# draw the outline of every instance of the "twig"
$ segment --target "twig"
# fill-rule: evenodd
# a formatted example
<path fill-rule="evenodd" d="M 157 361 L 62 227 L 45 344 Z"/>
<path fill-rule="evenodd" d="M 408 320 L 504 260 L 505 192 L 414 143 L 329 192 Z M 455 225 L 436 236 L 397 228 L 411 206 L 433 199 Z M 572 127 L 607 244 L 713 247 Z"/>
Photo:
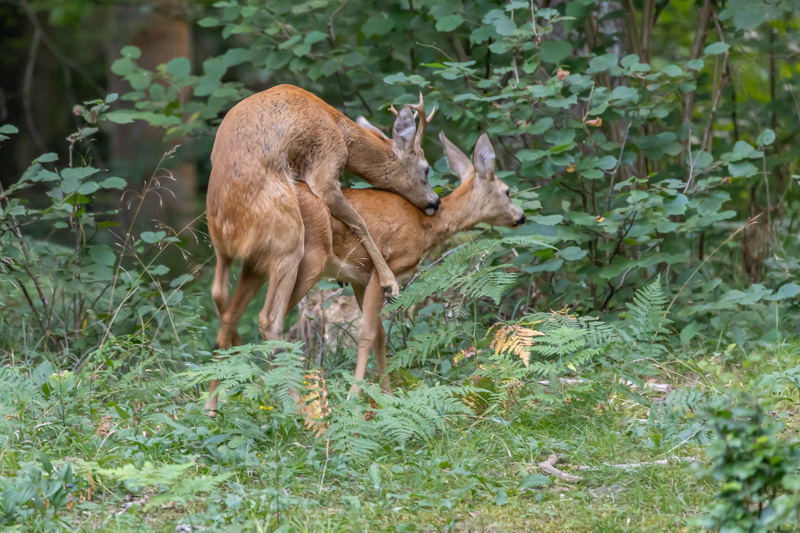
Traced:
<path fill-rule="evenodd" d="M 47 149 L 42 140 L 34 120 L 31 107 L 31 100 L 33 77 L 39 45 L 41 41 L 41 28 L 35 27 L 31 45 L 28 54 L 28 59 L 23 80 L 22 94 L 23 98 L 23 109 L 27 125 L 33 139 L 38 149 L 43 152 Z"/>
<path fill-rule="evenodd" d="M 678 297 L 700 269 L 713 255 L 736 236 L 740 232 L 747 227 L 753 224 L 761 216 L 759 214 L 750 218 L 734 232 L 703 260 L 684 283 L 673 298 L 661 318 L 665 318 Z"/>
<path fill-rule="evenodd" d="M 696 457 L 681 457 L 673 456 L 668 459 L 656 460 L 652 461 L 624 464 L 604 464 L 600 466 L 578 465 L 574 466 L 573 468 L 578 471 L 591 471 L 600 470 L 604 468 L 616 468 L 628 470 L 635 469 L 647 466 L 666 465 L 673 461 L 686 462 L 698 462 L 701 460 Z"/>
<path fill-rule="evenodd" d="M 670 392 L 676 388 L 673 385 L 668 383 L 653 383 L 647 382 L 643 388 L 649 389 L 658 392 Z M 559 378 L 559 383 L 568 385 L 588 383 L 592 383 L 591 381 L 580 378 Z M 638 387 L 636 384 L 628 380 L 620 379 L 619 384 L 627 386 L 632 389 L 637 389 Z M 537 384 L 548 386 L 550 385 L 550 380 L 537 380 Z"/>
<path fill-rule="evenodd" d="M 554 476 L 563 481 L 574 482 L 581 481 L 582 478 L 565 472 L 555 467 L 559 460 L 559 456 L 556 454 L 551 454 L 546 461 L 538 463 L 539 468 L 540 468 L 551 476 Z"/>

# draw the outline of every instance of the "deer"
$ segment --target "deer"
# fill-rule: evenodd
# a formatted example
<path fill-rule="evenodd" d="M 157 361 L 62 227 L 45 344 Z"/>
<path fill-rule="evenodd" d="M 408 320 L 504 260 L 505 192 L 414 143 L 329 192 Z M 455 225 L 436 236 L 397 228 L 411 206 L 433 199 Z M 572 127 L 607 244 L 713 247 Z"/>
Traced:
<path fill-rule="evenodd" d="M 526 220 L 523 210 L 510 199 L 510 188 L 494 174 L 495 152 L 486 133 L 480 135 L 474 148 L 472 161 L 441 132 L 440 137 L 449 167 L 460 179 L 460 185 L 450 194 L 442 199 L 437 214 L 426 217 L 408 201 L 394 193 L 376 189 L 343 189 L 343 194 L 362 216 L 383 256 L 399 282 L 406 282 L 411 279 L 425 253 L 456 234 L 482 223 L 508 227 L 520 227 Z M 386 334 L 379 316 L 384 302 L 379 274 L 364 245 L 336 219 L 321 200 L 304 184 L 298 184 L 297 193 L 305 230 L 304 253 L 289 303 L 290 310 L 324 277 L 350 283 L 362 313 L 362 321 L 359 334 L 357 363 L 354 375 L 356 383 L 364 380 L 370 352 L 374 351 L 382 389 L 391 394 L 391 386 L 386 370 Z M 358 395 L 358 386 L 354 384 L 348 397 Z"/>
<path fill-rule="evenodd" d="M 427 181 L 429 167 L 421 146 L 423 135 L 436 110 L 427 115 L 421 92 L 418 105 L 405 105 L 399 112 L 391 105 L 395 117 L 391 140 L 361 115 L 353 121 L 315 95 L 295 86 L 280 85 L 247 97 L 232 108 L 220 124 L 211 154 L 212 169 L 209 181 L 206 210 L 209 234 L 215 251 L 216 265 L 211 295 L 221 319 L 214 349 L 219 350 L 242 344 L 236 325 L 259 289 L 269 280 L 267 296 L 259 317 L 259 330 L 263 340 L 279 340 L 299 266 L 303 258 L 305 236 L 310 233 L 305 227 L 296 191 L 300 183 L 323 203 L 327 212 L 345 226 L 363 246 L 376 270 L 381 289 L 388 299 L 400 293 L 397 281 L 368 231 L 367 225 L 342 192 L 338 176 L 345 171 L 355 174 L 375 187 L 399 194 L 415 208 L 431 215 L 439 208 L 440 200 Z M 242 260 L 241 276 L 230 301 L 228 285 L 232 262 L 237 259 Z M 218 380 L 212 380 L 204 412 L 210 416 L 216 415 Z"/>

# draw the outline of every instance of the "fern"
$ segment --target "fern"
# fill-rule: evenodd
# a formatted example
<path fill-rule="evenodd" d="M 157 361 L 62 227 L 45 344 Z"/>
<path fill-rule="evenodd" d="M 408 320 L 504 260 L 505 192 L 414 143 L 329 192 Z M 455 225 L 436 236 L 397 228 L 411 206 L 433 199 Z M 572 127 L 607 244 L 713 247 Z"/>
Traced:
<path fill-rule="evenodd" d="M 268 394 L 273 395 L 283 404 L 284 410 L 289 411 L 293 409 L 295 404 L 292 394 L 302 388 L 304 373 L 302 352 L 299 343 L 291 343 L 279 341 L 270 341 L 263 344 L 255 345 L 250 344 L 231 348 L 220 352 L 217 360 L 191 369 L 184 374 L 192 385 L 204 384 L 213 379 L 220 379 L 220 390 L 238 387 L 242 387 L 247 394 L 254 397 L 264 394 L 265 387 Z M 263 370 L 256 359 L 257 355 L 274 353 L 271 368 L 267 371 Z"/>
<path fill-rule="evenodd" d="M 432 355 L 438 355 L 443 347 L 451 347 L 456 339 L 472 328 L 472 322 L 463 322 L 451 321 L 445 324 L 440 324 L 435 331 L 426 333 L 416 333 L 409 339 L 407 347 L 396 354 L 391 363 L 392 368 L 407 368 L 413 365 L 424 365 Z"/>
<path fill-rule="evenodd" d="M 707 446 L 713 439 L 713 429 L 708 424 L 704 413 L 712 412 L 722 408 L 730 403 L 728 398 L 720 394 L 693 388 L 680 388 L 673 391 L 668 395 L 663 404 L 654 404 L 650 412 L 650 423 L 661 431 L 666 438 L 681 442 L 695 440 Z"/>
<path fill-rule="evenodd" d="M 614 329 L 593 317 L 581 317 L 565 313 L 553 312 L 549 313 L 535 313 L 524 317 L 515 324 L 498 327 L 492 344 L 497 353 L 510 352 L 518 356 L 534 375 L 545 376 L 562 374 L 568 371 L 574 372 L 591 361 L 617 337 Z"/>
<path fill-rule="evenodd" d="M 45 401 L 41 388 L 37 386 L 33 379 L 22 372 L 19 368 L 10 366 L 1 366 L 0 371 L 0 420 L 13 416 L 19 415 L 24 411 L 33 407 L 44 405 Z"/>
<path fill-rule="evenodd" d="M 419 276 L 411 283 L 407 285 L 396 300 L 387 309 L 407 308 L 417 304 L 431 295 L 449 290 L 456 290 L 466 297 L 474 299 L 487 297 L 492 299 L 495 303 L 499 303 L 505 290 L 516 280 L 518 274 L 505 271 L 507 264 L 487 265 L 490 253 L 496 248 L 521 247 L 553 247 L 539 236 L 527 236 L 516 236 L 497 239 L 483 239 L 463 245 L 449 252 L 440 263 L 422 270 Z"/>
<path fill-rule="evenodd" d="M 370 458 L 377 449 L 384 446 L 405 445 L 414 440 L 428 441 L 444 428 L 449 417 L 470 415 L 471 411 L 464 403 L 463 398 L 479 390 L 471 387 L 437 385 L 410 390 L 398 390 L 395 396 L 385 394 L 376 385 L 367 385 L 362 391 L 372 405 L 368 407 L 361 402 L 344 401 L 332 410 L 330 425 L 325 434 L 330 439 L 333 449 L 358 462 L 362 462 Z"/>
<path fill-rule="evenodd" d="M 643 288 L 636 291 L 633 302 L 628 307 L 628 311 L 620 314 L 621 318 L 627 319 L 631 330 L 633 339 L 637 341 L 659 341 L 664 339 L 667 333 L 666 325 L 672 322 L 664 316 L 668 301 L 662 290 L 660 275 L 654 282 Z"/>

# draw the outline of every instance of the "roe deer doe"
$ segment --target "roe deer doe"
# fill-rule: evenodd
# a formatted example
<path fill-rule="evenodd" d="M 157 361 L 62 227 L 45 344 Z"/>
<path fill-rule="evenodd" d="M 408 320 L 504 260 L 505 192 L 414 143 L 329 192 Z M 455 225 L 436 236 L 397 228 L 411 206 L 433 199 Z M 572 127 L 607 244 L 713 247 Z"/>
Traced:
<path fill-rule="evenodd" d="M 370 235 L 362 218 L 343 195 L 338 179 L 343 170 L 351 171 L 376 187 L 397 192 L 415 206 L 433 215 L 441 201 L 427 182 L 428 165 L 421 147 L 422 136 L 434 113 L 426 116 L 421 94 L 419 104 L 405 107 L 396 115 L 392 141 L 361 116 L 356 123 L 314 95 L 295 86 L 281 85 L 251 96 L 232 108 L 222 122 L 217 133 L 211 157 L 212 167 L 207 196 L 208 226 L 217 261 L 212 293 L 221 321 L 215 348 L 224 349 L 242 342 L 235 328 L 246 307 L 263 284 L 269 279 L 267 297 L 259 318 L 259 330 L 265 340 L 281 339 L 284 320 L 304 250 L 304 236 L 310 233 L 304 224 L 295 190 L 297 182 L 304 182 L 330 214 L 343 223 L 363 245 L 375 266 L 381 290 L 391 297 L 398 294 L 397 282 Z M 228 299 L 228 280 L 233 259 L 243 260 L 242 273 L 232 299 Z M 213 380 L 205 408 L 212 417 L 217 407 L 217 396 L 213 393 L 220 382 Z M 415 112 L 419 113 L 419 128 L 415 121 Z"/>
<path fill-rule="evenodd" d="M 441 133 L 440 137 L 450 169 L 462 180 L 460 186 L 443 199 L 437 213 L 430 217 L 425 216 L 406 200 L 393 193 L 374 189 L 343 189 L 344 195 L 363 217 L 380 251 L 399 281 L 406 281 L 411 278 L 426 251 L 461 231 L 468 229 L 481 222 L 513 228 L 526 222 L 524 212 L 509 198 L 509 187 L 494 175 L 495 153 L 486 133 L 480 136 L 474 149 L 473 162 Z M 322 200 L 301 184 L 296 188 L 305 229 L 305 249 L 288 309 L 292 309 L 323 276 L 351 283 L 362 314 L 355 379 L 364 380 L 370 350 L 374 349 L 382 387 L 387 392 L 391 391 L 386 369 L 385 331 L 379 316 L 384 300 L 379 277 L 363 244 L 342 224 L 333 217 Z M 354 386 L 350 394 L 358 392 Z"/>

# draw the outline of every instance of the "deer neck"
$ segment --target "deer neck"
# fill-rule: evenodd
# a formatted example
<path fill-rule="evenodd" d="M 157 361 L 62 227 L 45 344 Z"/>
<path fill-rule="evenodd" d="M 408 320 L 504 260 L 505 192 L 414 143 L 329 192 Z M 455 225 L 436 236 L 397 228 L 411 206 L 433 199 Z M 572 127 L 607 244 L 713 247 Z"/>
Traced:
<path fill-rule="evenodd" d="M 340 129 L 346 143 L 348 153 L 345 170 L 358 176 L 374 186 L 383 189 L 390 189 L 391 185 L 389 177 L 389 171 L 390 163 L 394 157 L 391 141 L 386 141 L 365 130 L 348 119 L 340 123 Z"/>
<path fill-rule="evenodd" d="M 442 199 L 440 206 L 435 215 L 428 217 L 420 213 L 425 230 L 424 241 L 426 250 L 440 244 L 459 232 L 469 229 L 480 222 L 474 210 L 469 207 L 470 200 L 473 192 L 474 177 L 463 183 L 450 194 Z"/>

